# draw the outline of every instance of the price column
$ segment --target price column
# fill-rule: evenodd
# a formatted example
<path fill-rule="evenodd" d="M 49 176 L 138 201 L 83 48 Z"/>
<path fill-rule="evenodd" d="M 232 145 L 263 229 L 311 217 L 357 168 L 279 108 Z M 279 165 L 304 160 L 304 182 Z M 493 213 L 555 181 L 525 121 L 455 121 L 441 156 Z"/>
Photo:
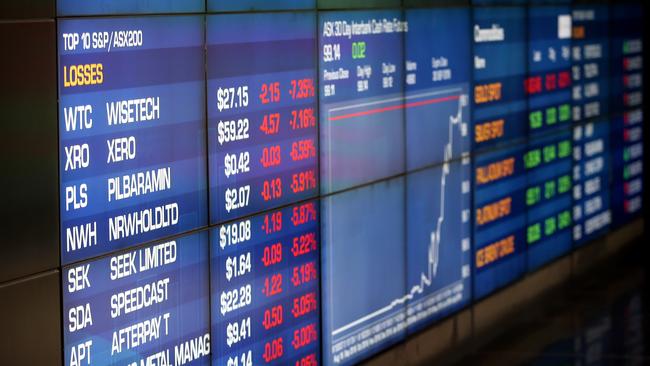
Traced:
<path fill-rule="evenodd" d="M 574 242 L 578 245 L 585 243 L 602 234 L 608 229 L 612 219 L 610 207 L 610 138 L 609 87 L 610 83 L 609 72 L 609 9 L 606 5 L 576 6 L 573 11 L 573 38 L 572 53 L 573 61 L 572 72 L 574 81 L 573 90 L 573 115 L 574 127 L 573 132 L 574 146 L 573 197 L 574 201 L 573 214 L 574 223 L 573 232 Z"/>
<path fill-rule="evenodd" d="M 315 14 L 308 12 L 303 13 L 241 14 L 217 15 L 207 17 L 208 113 L 209 182 L 210 188 L 210 223 L 219 223 L 301 200 L 316 195 L 318 186 L 318 158 L 315 86 Z M 245 33 L 239 29 L 249 29 Z"/>
<path fill-rule="evenodd" d="M 223 225 L 211 231 L 212 332 L 215 341 L 212 359 L 214 364 L 233 366 L 263 365 L 268 364 L 306 366 L 317 365 L 320 359 L 319 258 L 318 201 L 310 201 Z"/>
<path fill-rule="evenodd" d="M 613 76 L 612 83 L 613 117 L 611 140 L 612 146 L 612 171 L 613 175 L 612 204 L 614 225 L 618 227 L 627 223 L 642 213 L 643 179 L 643 49 L 643 8 L 638 5 L 617 4 L 612 6 L 612 72 Z"/>

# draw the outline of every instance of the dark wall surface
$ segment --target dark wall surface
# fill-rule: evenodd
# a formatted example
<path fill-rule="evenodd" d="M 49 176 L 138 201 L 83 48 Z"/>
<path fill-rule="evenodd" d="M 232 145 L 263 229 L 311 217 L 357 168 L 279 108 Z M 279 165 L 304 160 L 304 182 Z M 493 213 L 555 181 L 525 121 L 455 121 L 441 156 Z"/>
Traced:
<path fill-rule="evenodd" d="M 61 351 L 60 286 L 59 280 L 60 276 L 58 269 L 40 275 L 13 282 L 0 285 L 0 309 L 2 329 L 2 335 L 0 343 L 0 364 L 17 366 L 22 365 L 61 365 Z"/>
<path fill-rule="evenodd" d="M 58 159 L 57 134 L 56 61 L 55 23 L 53 19 L 38 20 L 0 21 L 0 49 L 7 50 L 0 59 L 0 78 L 4 86 L 0 90 L 0 108 L 3 112 L 3 121 L 0 125 L 0 135 L 2 139 L 0 146 L 0 168 L 4 172 L 0 186 L 3 192 L 5 206 L 2 210 L 2 221 L 3 240 L 0 246 L 0 282 L 55 268 L 59 265 L 58 230 Z M 7 5 L 0 5 L 0 12 L 4 17 L 3 9 Z"/>

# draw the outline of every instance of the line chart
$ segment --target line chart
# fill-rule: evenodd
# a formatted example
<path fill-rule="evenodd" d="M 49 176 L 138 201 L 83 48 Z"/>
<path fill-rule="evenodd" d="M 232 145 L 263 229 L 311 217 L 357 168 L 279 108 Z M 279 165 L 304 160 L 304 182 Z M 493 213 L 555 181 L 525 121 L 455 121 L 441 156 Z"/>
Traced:
<path fill-rule="evenodd" d="M 402 296 L 393 300 L 385 306 L 375 311 L 342 326 L 332 331 L 332 335 L 336 336 L 390 312 L 394 309 L 405 304 L 424 292 L 427 288 L 431 286 L 438 272 L 440 257 L 440 247 L 443 236 L 442 230 L 445 219 L 445 193 L 447 189 L 447 178 L 451 173 L 450 166 L 455 158 L 460 158 L 453 156 L 454 140 L 454 128 L 459 129 L 462 137 L 467 136 L 467 122 L 463 122 L 463 111 L 468 105 L 468 96 L 464 94 L 458 94 L 450 97 L 436 98 L 437 102 L 456 100 L 457 104 L 456 113 L 448 117 L 448 138 L 443 148 L 444 161 L 442 165 L 439 199 L 440 204 L 438 216 L 435 220 L 435 230 L 431 231 L 427 257 L 427 267 L 426 272 L 421 272 L 418 284 L 412 286 L 408 292 Z M 401 106 L 415 107 L 433 103 L 423 103 L 415 102 L 398 104 L 396 105 Z M 418 96 L 447 93 L 448 91 L 420 94 Z"/>

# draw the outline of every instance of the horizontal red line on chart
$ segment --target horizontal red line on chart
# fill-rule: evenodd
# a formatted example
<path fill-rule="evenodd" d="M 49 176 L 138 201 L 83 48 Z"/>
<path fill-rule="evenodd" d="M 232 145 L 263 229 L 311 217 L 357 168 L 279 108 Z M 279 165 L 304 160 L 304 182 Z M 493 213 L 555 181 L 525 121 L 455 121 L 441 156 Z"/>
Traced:
<path fill-rule="evenodd" d="M 334 121 L 351 118 L 370 115 L 382 113 L 390 111 L 422 106 L 444 102 L 454 100 L 458 100 L 460 97 L 460 95 L 452 95 L 452 96 L 430 99 L 422 101 L 408 103 L 404 103 L 396 105 L 368 110 L 359 112 L 351 113 L 339 116 L 329 117 L 329 121 Z"/>

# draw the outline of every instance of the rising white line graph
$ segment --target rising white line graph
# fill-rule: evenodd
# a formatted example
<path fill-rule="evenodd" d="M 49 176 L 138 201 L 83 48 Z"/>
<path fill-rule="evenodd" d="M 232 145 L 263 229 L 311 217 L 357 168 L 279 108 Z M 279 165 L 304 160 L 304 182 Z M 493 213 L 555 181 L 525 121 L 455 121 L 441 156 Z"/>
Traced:
<path fill-rule="evenodd" d="M 453 159 L 454 135 L 454 126 L 460 130 L 461 136 L 467 136 L 468 132 L 468 128 L 467 123 L 462 121 L 463 117 L 463 110 L 468 104 L 468 96 L 462 93 L 458 98 L 458 108 L 456 114 L 449 117 L 448 126 L 448 140 L 444 147 L 444 161 L 442 167 L 440 190 L 440 212 L 437 218 L 435 230 L 431 232 L 430 241 L 427 258 L 428 261 L 426 273 L 421 273 L 419 284 L 413 286 L 408 293 L 401 297 L 393 300 L 387 305 L 356 320 L 334 330 L 331 335 L 335 336 L 379 316 L 389 312 L 398 306 L 402 305 L 408 301 L 412 300 L 415 296 L 423 293 L 425 289 L 431 285 L 437 273 L 439 262 L 439 253 L 442 236 L 442 228 L 445 218 L 444 212 L 446 183 L 447 177 L 450 173 L 450 165 Z"/>

